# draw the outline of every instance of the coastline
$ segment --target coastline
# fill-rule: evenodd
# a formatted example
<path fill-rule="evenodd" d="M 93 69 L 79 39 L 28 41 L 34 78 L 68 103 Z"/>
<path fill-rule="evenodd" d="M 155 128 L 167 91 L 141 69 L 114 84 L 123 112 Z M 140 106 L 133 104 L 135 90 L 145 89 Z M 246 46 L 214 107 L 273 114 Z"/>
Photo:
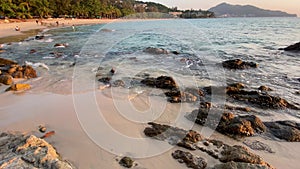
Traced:
<path fill-rule="evenodd" d="M 8 23 L 3 22 L 5 21 L 0 21 L 0 44 L 21 41 L 31 36 L 33 36 L 46 29 L 51 29 L 65 27 L 69 27 L 73 25 L 76 26 L 82 25 L 103 24 L 109 23 L 115 21 L 112 19 L 67 19 L 60 18 L 56 19 L 49 19 L 37 20 L 39 21 L 37 24 L 35 19 L 31 19 L 23 21 L 19 20 L 12 20 Z M 16 26 L 20 27 L 21 31 L 15 31 Z M 60 23 L 58 24 L 58 26 L 56 22 Z"/>

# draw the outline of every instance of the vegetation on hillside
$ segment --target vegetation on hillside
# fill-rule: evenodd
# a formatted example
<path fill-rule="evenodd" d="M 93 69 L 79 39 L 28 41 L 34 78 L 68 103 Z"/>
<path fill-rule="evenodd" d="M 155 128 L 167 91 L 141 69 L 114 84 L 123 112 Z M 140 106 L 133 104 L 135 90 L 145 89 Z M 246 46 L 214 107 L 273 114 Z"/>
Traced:
<path fill-rule="evenodd" d="M 5 17 L 12 18 L 25 19 L 36 18 L 61 17 L 84 18 L 117 18 L 130 15 L 130 14 L 139 13 L 139 14 L 135 16 L 146 18 L 149 17 L 158 17 L 158 14 L 145 14 L 145 12 L 151 13 L 155 12 L 166 13 L 177 11 L 175 12 L 181 12 L 178 10 L 171 9 L 161 4 L 152 2 L 146 2 L 131 0 L 0 0 L 0 16 Z"/>

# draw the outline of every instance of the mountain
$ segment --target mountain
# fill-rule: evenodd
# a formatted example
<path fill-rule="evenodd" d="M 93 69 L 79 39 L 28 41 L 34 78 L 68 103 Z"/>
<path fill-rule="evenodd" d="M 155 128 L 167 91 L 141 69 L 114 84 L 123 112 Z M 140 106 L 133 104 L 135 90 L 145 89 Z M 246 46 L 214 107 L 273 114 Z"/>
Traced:
<path fill-rule="evenodd" d="M 295 14 L 289 14 L 285 12 L 279 11 L 275 11 L 262 9 L 251 5 L 233 5 L 225 3 L 222 3 L 218 5 L 209 9 L 209 11 L 210 11 L 214 12 L 216 17 L 297 17 L 297 15 Z"/>

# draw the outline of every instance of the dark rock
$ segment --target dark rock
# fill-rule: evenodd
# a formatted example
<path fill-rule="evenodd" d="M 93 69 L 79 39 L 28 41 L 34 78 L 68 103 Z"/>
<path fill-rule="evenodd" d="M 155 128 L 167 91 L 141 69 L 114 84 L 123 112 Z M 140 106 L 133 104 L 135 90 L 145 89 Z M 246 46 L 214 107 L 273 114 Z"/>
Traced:
<path fill-rule="evenodd" d="M 269 167 L 265 165 L 255 164 L 246 163 L 242 162 L 232 162 L 234 161 L 229 162 L 220 164 L 218 164 L 209 169 L 274 169 L 271 167 Z"/>
<path fill-rule="evenodd" d="M 103 77 L 101 78 L 97 81 L 104 83 L 105 84 L 109 84 L 111 80 L 111 77 Z"/>
<path fill-rule="evenodd" d="M 173 51 L 170 53 L 177 55 L 179 55 L 181 53 L 177 51 Z"/>
<path fill-rule="evenodd" d="M 253 115 L 241 116 L 234 116 L 232 113 L 226 112 L 221 115 L 217 112 L 213 111 L 210 112 L 210 108 L 205 108 L 201 107 L 197 110 L 195 110 L 186 116 L 188 120 L 195 121 L 196 124 L 202 125 L 206 124 L 209 126 L 217 126 L 216 130 L 219 132 L 230 136 L 237 137 L 251 136 L 255 134 L 255 132 L 260 133 L 265 132 L 266 128 L 262 122 L 259 118 Z M 211 116 L 209 120 L 209 122 L 207 119 L 209 112 Z M 220 112 L 222 112 L 221 109 Z"/>
<path fill-rule="evenodd" d="M 274 122 L 264 122 L 265 125 L 268 129 L 271 134 L 278 138 L 283 139 L 290 142 L 300 142 L 300 123 L 298 123 L 291 121 L 278 121 Z"/>
<path fill-rule="evenodd" d="M 245 86 L 243 83 L 232 83 L 234 84 L 229 84 L 228 87 L 233 87 L 238 89 L 242 89 L 246 87 Z"/>
<path fill-rule="evenodd" d="M 300 51 L 300 42 L 296 43 L 285 48 L 281 48 L 278 50 L 292 51 Z"/>
<path fill-rule="evenodd" d="M 274 91 L 272 89 L 266 86 L 260 86 L 258 89 L 258 90 L 263 91 Z"/>
<path fill-rule="evenodd" d="M 36 35 L 35 38 L 37 40 L 41 40 L 45 38 L 45 36 L 43 35 Z"/>
<path fill-rule="evenodd" d="M 257 66 L 259 65 L 253 62 L 245 62 L 239 59 L 233 59 L 235 60 L 231 60 L 223 61 L 222 64 L 223 67 L 229 69 L 242 69 L 255 68 L 259 67 Z"/>
<path fill-rule="evenodd" d="M 64 48 L 69 46 L 68 43 L 58 43 L 53 46 L 55 47 L 60 47 Z"/>
<path fill-rule="evenodd" d="M 40 132 L 43 133 L 45 133 L 47 129 L 44 125 L 39 125 L 39 127 L 38 127 Z"/>
<path fill-rule="evenodd" d="M 170 53 L 166 50 L 162 48 L 159 48 L 149 47 L 145 49 L 144 48 L 144 52 L 152 54 L 156 54 L 157 55 L 162 54 L 166 54 Z"/>
<path fill-rule="evenodd" d="M 134 161 L 129 157 L 123 157 L 119 162 L 120 165 L 126 167 L 127 168 L 131 168 L 133 165 Z"/>
<path fill-rule="evenodd" d="M 121 80 L 117 80 L 115 81 L 110 85 L 113 87 L 125 87 L 125 82 Z"/>
<path fill-rule="evenodd" d="M 226 94 L 230 96 L 232 98 L 246 103 L 247 104 L 251 103 L 252 104 L 257 107 L 264 109 L 270 109 L 288 108 L 298 110 L 300 109 L 296 106 L 277 96 L 273 96 L 268 94 L 269 93 L 261 93 L 257 91 L 251 91 L 241 90 L 237 88 L 231 87 L 227 87 L 226 90 Z"/>
<path fill-rule="evenodd" d="M 23 73 L 22 71 L 17 71 L 13 73 L 12 76 L 14 78 L 24 78 Z"/>
<path fill-rule="evenodd" d="M 271 168 L 273 168 L 272 166 L 267 163 L 259 156 L 250 152 L 246 147 L 240 146 L 239 145 L 231 146 L 224 144 L 223 150 L 221 153 L 220 161 L 225 163 L 233 161 L 236 162 L 240 162 L 253 164 L 257 164 Z"/>
<path fill-rule="evenodd" d="M 6 75 L 8 74 L 4 75 L 1 75 L 0 78 L 0 83 L 2 83 L 6 85 L 11 85 L 13 83 L 13 79 L 11 75 Z"/>
<path fill-rule="evenodd" d="M 236 106 L 238 107 L 233 106 L 225 105 L 225 109 L 228 110 L 237 110 L 247 112 L 251 112 L 252 111 L 251 108 L 247 107 L 240 107 Z"/>
<path fill-rule="evenodd" d="M 0 58 L 0 66 L 11 65 L 17 64 L 17 62 L 7 59 L 3 58 Z"/>
<path fill-rule="evenodd" d="M 255 140 L 257 141 L 250 142 L 252 141 L 244 141 L 243 143 L 249 147 L 254 150 L 265 151 L 270 153 L 274 153 L 274 151 L 266 144 L 262 142 Z"/>
<path fill-rule="evenodd" d="M 191 94 L 193 93 L 182 91 L 180 91 L 176 89 L 174 90 L 173 90 L 165 92 L 165 94 L 168 98 L 168 101 L 172 103 L 189 102 L 195 102 L 199 100 L 199 95 Z"/>
<path fill-rule="evenodd" d="M 48 132 L 41 137 L 41 139 L 47 138 L 50 137 L 55 134 L 55 131 L 52 131 Z"/>
<path fill-rule="evenodd" d="M 207 164 L 206 160 L 189 152 L 185 152 L 180 150 L 177 150 L 171 154 L 174 159 L 178 159 L 176 160 L 181 163 L 185 163 L 187 167 L 195 169 L 205 169 L 207 165 Z"/>
<path fill-rule="evenodd" d="M 23 70 L 24 78 L 29 78 L 27 79 L 32 78 L 36 78 L 37 76 L 37 74 L 35 70 L 30 66 L 23 66 Z"/>
<path fill-rule="evenodd" d="M 168 89 L 172 90 L 173 89 L 177 89 L 178 87 L 176 83 L 172 77 L 164 76 L 160 76 L 156 78 L 149 77 L 142 80 L 141 83 L 145 85 L 150 87 L 154 87 L 164 89 Z"/>
<path fill-rule="evenodd" d="M 34 49 L 31 49 L 29 53 L 32 54 L 38 52 Z"/>

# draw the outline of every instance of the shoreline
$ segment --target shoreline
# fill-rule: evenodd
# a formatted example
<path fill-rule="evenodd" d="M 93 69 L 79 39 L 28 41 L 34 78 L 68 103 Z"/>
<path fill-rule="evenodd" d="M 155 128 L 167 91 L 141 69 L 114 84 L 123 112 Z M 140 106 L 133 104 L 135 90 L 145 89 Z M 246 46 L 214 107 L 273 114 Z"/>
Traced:
<path fill-rule="evenodd" d="M 46 29 L 53 29 L 58 28 L 69 27 L 73 25 L 76 26 L 87 25 L 100 24 L 104 24 L 109 23 L 115 21 L 112 19 L 65 19 L 59 18 L 57 19 L 47 19 L 41 20 L 39 19 L 37 24 L 35 19 L 25 20 L 27 21 L 16 20 L 12 20 L 8 23 L 3 22 L 5 21 L 0 21 L 0 44 L 15 42 L 19 42 L 31 36 L 37 35 L 39 33 Z M 17 25 L 21 30 L 16 32 L 15 28 Z"/>

